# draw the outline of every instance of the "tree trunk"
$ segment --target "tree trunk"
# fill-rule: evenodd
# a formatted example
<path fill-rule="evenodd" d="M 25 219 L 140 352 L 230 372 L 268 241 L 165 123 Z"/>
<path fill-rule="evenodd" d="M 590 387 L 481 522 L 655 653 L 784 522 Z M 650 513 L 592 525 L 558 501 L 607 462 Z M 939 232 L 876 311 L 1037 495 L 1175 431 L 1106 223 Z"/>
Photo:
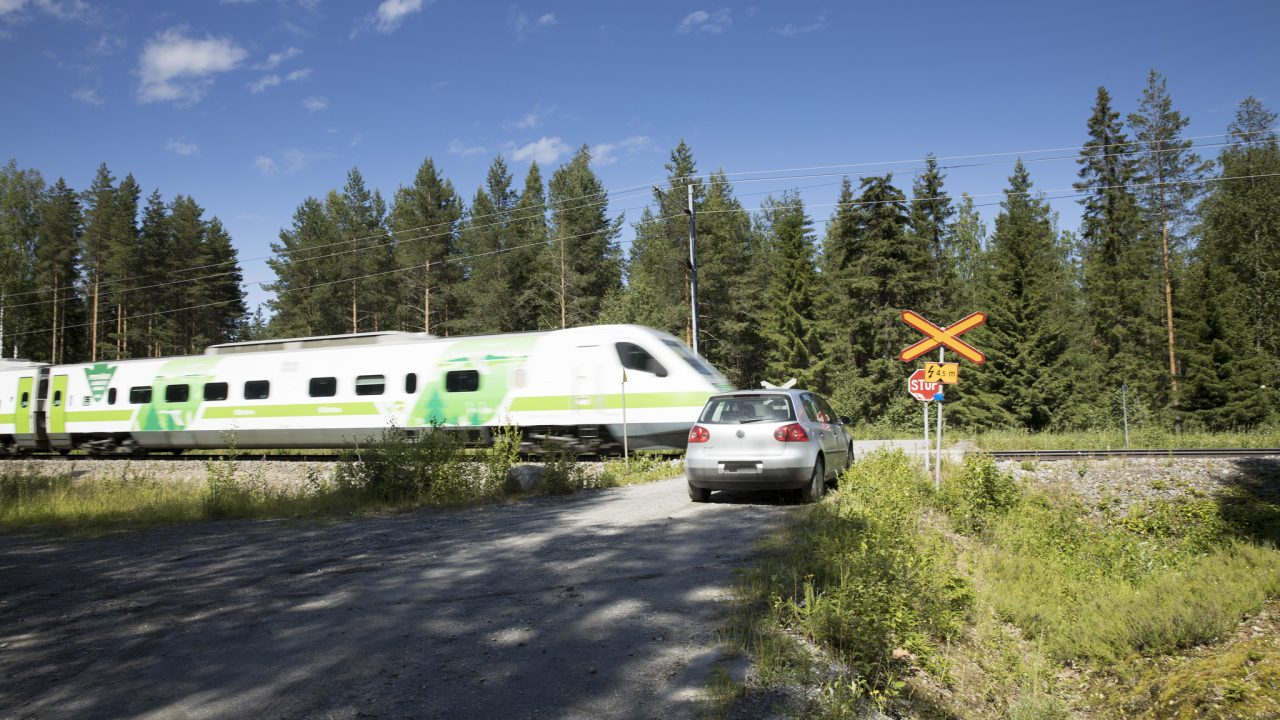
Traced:
<path fill-rule="evenodd" d="M 1164 190 L 1161 188 L 1161 228 L 1164 280 L 1165 302 L 1170 377 L 1171 383 L 1171 407 L 1174 413 L 1175 425 L 1175 430 L 1181 432 L 1181 419 L 1178 414 L 1179 404 L 1179 394 L 1177 374 L 1171 269 Z"/>
<path fill-rule="evenodd" d="M 51 363 L 57 363 L 58 325 L 58 279 L 55 273 L 54 278 L 52 291 L 51 326 L 51 343 L 49 359 Z"/>
<path fill-rule="evenodd" d="M 562 236 L 559 241 L 560 247 L 560 298 L 561 324 L 562 329 L 567 327 L 567 283 L 566 276 L 567 274 L 564 238 Z"/>
<path fill-rule="evenodd" d="M 430 282 L 429 273 L 430 263 L 429 258 L 424 258 L 423 271 L 424 284 L 423 295 L 423 323 L 424 333 L 431 333 L 430 322 Z"/>
<path fill-rule="evenodd" d="M 92 315 L 91 346 L 90 351 L 91 357 L 91 361 L 96 362 L 97 346 L 97 339 L 99 315 L 99 302 L 100 280 L 99 274 L 95 269 L 93 287 L 93 306 Z"/>
<path fill-rule="evenodd" d="M 353 279 L 351 286 L 351 332 L 354 333 L 358 332 L 358 324 L 357 313 L 358 309 L 357 300 L 357 284 Z"/>

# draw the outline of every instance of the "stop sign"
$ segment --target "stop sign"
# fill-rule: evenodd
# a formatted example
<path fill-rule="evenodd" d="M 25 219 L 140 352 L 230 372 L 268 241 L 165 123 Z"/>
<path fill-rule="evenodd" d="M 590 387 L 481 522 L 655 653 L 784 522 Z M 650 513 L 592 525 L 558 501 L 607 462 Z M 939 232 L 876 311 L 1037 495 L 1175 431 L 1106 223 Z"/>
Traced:
<path fill-rule="evenodd" d="M 925 380 L 925 373 L 924 369 L 918 369 L 908 377 L 908 392 L 916 399 L 922 401 L 929 401 L 933 400 L 936 393 L 942 392 L 942 383 L 929 382 Z"/>

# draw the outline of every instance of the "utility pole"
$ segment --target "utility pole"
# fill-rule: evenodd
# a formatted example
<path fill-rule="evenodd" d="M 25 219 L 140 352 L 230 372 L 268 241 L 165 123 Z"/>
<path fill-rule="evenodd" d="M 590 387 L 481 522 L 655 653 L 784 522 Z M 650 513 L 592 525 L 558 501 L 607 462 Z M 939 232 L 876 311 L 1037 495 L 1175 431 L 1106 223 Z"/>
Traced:
<path fill-rule="evenodd" d="M 686 211 L 689 217 L 689 255 L 691 307 L 692 349 L 695 355 L 699 355 L 698 324 L 696 244 L 695 214 L 694 203 L 694 190 L 691 177 L 687 183 L 688 194 L 688 207 Z"/>

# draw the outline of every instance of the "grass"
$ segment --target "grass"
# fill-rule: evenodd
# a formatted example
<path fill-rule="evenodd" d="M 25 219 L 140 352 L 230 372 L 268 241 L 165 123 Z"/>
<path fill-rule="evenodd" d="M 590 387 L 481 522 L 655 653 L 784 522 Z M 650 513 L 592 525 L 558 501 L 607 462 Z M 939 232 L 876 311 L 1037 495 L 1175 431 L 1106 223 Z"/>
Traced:
<path fill-rule="evenodd" d="M 1123 429 L 1103 431 L 1029 433 L 1024 431 L 995 431 L 980 433 L 969 433 L 951 430 L 944 439 L 951 442 L 966 440 L 989 452 L 1011 450 L 1123 449 L 1125 445 Z M 1244 432 L 1188 432 L 1177 434 L 1155 427 L 1134 428 L 1130 434 L 1130 449 L 1252 448 L 1280 448 L 1280 427 L 1272 427 Z"/>
<path fill-rule="evenodd" d="M 985 456 L 969 457 L 963 467 L 947 467 L 941 493 L 901 455 L 881 453 L 859 461 L 843 479 L 842 487 L 765 544 L 761 561 L 738 581 L 739 605 L 726 627 L 726 638 L 753 654 L 762 686 L 801 684 L 822 689 L 803 714 L 815 717 L 857 717 L 870 705 L 915 717 L 1063 718 L 1085 713 L 1095 717 L 1280 717 L 1280 599 L 1279 503 L 1236 490 L 1215 498 L 1189 494 L 1131 505 L 1122 513 L 1110 507 L 1090 507 L 1069 492 L 1022 486 Z M 1252 628 L 1273 607 L 1264 631 L 1237 637 L 1242 619 Z"/>
<path fill-rule="evenodd" d="M 70 474 L 40 475 L 24 464 L 9 461 L 0 466 L 0 532 L 33 527 L 59 533 L 87 534 L 157 525 L 234 518 L 312 518 L 423 507 L 452 507 L 510 500 L 528 495 L 508 480 L 508 472 L 518 461 L 519 436 L 508 428 L 490 448 L 469 451 L 443 433 L 412 438 L 391 431 L 387 440 L 344 455 L 331 474 L 310 474 L 303 483 L 291 486 L 272 485 L 254 465 L 237 460 L 234 450 L 229 457 L 204 460 L 204 479 L 177 481 L 150 477 L 128 462 L 112 477 L 91 480 Z M 683 464 L 656 454 L 638 454 L 626 462 L 618 459 L 605 462 L 594 473 L 567 453 L 544 457 L 543 485 L 534 492 L 569 493 L 588 488 L 616 487 L 670 478 L 683 473 Z"/>

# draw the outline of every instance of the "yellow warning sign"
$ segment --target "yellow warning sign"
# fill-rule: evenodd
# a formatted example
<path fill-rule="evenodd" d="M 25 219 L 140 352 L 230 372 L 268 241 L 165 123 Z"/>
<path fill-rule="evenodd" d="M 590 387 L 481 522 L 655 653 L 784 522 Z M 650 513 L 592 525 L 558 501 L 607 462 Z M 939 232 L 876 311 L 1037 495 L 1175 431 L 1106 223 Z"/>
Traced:
<path fill-rule="evenodd" d="M 958 383 L 958 363 L 926 363 L 924 368 L 925 378 L 926 382 L 931 382 L 949 384 L 954 384 Z"/>

